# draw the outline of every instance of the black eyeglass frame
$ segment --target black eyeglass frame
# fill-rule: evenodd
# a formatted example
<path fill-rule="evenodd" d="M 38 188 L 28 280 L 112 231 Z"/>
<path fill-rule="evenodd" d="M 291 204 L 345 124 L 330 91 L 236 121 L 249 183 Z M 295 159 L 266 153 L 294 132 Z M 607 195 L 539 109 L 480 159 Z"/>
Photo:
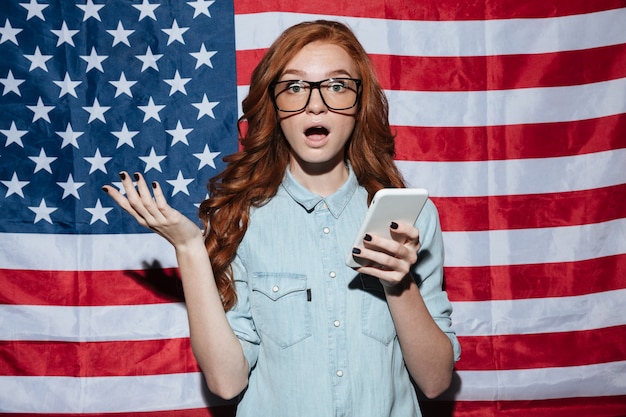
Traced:
<path fill-rule="evenodd" d="M 274 82 L 269 85 L 270 94 L 275 108 L 280 111 L 290 113 L 300 112 L 308 106 L 313 90 L 317 89 L 324 104 L 329 110 L 340 111 L 352 109 L 358 104 L 362 89 L 362 80 L 348 77 L 335 77 L 315 82 L 303 80 L 287 80 Z M 322 84 L 334 80 L 339 81 L 343 81 L 347 80 L 355 82 L 356 86 L 356 95 L 354 104 L 348 107 L 342 108 L 338 108 L 332 107 L 327 104 L 321 89 Z M 295 110 L 284 110 L 278 107 L 275 91 L 277 85 L 289 83 L 299 83 L 297 82 L 306 83 L 309 87 L 309 93 L 306 101 L 302 108 Z M 288 90 L 286 88 L 283 92 Z"/>

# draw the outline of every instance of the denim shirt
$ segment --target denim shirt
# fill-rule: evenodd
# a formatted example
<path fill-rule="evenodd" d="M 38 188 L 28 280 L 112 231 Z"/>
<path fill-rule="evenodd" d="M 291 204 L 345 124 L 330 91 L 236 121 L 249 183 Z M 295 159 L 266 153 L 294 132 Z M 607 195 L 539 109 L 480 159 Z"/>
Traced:
<path fill-rule="evenodd" d="M 237 417 L 312 417 L 349 416 L 402 417 L 421 416 L 416 396 L 404 363 L 395 329 L 382 287 L 378 279 L 358 274 L 343 263 L 367 209 L 367 193 L 350 170 L 349 179 L 336 193 L 324 198 L 309 192 L 287 172 L 277 194 L 267 204 L 252 210 L 248 230 L 238 249 L 233 268 L 238 298 L 236 306 L 227 313 L 230 324 L 241 343 L 250 367 L 249 384 L 239 400 Z M 457 359 L 461 350 L 451 326 L 451 305 L 442 289 L 443 269 L 443 242 L 437 212 L 433 203 L 429 201 L 416 222 L 422 244 L 413 275 L 418 281 L 423 298 L 436 323 L 449 336 Z"/>

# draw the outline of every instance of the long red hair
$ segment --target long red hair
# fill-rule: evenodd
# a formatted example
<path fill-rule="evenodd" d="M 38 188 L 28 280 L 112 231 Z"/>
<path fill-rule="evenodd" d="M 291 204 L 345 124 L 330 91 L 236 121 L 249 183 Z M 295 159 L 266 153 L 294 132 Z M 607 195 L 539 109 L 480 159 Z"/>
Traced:
<path fill-rule="evenodd" d="M 250 208 L 261 206 L 275 195 L 281 182 L 290 159 L 290 149 L 280 127 L 277 112 L 274 107 L 269 89 L 270 84 L 278 80 L 289 61 L 306 45 L 313 42 L 331 43 L 342 47 L 354 61 L 363 86 L 353 133 L 346 146 L 346 158 L 351 164 L 358 181 L 368 192 L 370 201 L 375 192 L 382 188 L 398 188 L 406 186 L 393 160 L 395 153 L 394 138 L 389 125 L 387 100 L 378 82 L 368 55 L 350 29 L 343 24 L 331 21 L 315 21 L 298 24 L 286 30 L 270 47 L 252 74 L 249 93 L 242 103 L 243 114 L 239 121 L 241 151 L 223 158 L 227 163 L 226 169 L 209 181 L 209 198 L 201 204 L 199 214 L 205 226 L 205 243 L 225 310 L 232 308 L 237 301 L 231 266 L 237 249 L 248 227 Z M 248 124 L 244 135 L 241 125 Z"/>

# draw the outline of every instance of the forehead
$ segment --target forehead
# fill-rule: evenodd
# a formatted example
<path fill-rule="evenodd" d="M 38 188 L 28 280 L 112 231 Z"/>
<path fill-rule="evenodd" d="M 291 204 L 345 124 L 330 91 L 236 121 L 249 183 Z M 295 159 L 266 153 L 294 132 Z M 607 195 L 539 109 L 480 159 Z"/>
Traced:
<path fill-rule="evenodd" d="M 281 78 L 288 76 L 294 76 L 311 81 L 340 76 L 349 77 L 356 77 L 356 66 L 354 61 L 344 49 L 338 45 L 329 43 L 314 42 L 308 44 L 299 51 L 286 65 Z"/>

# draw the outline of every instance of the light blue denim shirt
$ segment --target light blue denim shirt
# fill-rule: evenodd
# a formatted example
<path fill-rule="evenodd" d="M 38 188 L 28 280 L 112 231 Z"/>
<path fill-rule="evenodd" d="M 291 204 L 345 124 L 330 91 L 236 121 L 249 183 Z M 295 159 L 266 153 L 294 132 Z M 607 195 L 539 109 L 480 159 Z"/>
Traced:
<path fill-rule="evenodd" d="M 393 323 L 380 282 L 374 278 L 360 275 L 343 263 L 351 248 L 352 241 L 367 210 L 367 195 L 350 169 L 349 179 L 337 192 L 325 198 L 315 195 L 296 182 L 288 171 L 275 197 L 262 207 L 252 210 L 248 230 L 239 247 L 233 266 L 239 303 L 228 314 L 229 322 L 241 342 L 250 367 L 249 386 L 242 396 L 237 411 L 237 417 L 321 417 L 340 416 L 405 417 L 420 416 L 416 395 L 405 366 Z M 431 314 L 438 325 L 450 337 L 457 359 L 461 349 L 451 326 L 451 305 L 442 289 L 443 269 L 443 242 L 437 212 L 433 203 L 429 201 L 416 222 L 422 244 L 414 275 L 419 282 L 422 295 Z"/>

